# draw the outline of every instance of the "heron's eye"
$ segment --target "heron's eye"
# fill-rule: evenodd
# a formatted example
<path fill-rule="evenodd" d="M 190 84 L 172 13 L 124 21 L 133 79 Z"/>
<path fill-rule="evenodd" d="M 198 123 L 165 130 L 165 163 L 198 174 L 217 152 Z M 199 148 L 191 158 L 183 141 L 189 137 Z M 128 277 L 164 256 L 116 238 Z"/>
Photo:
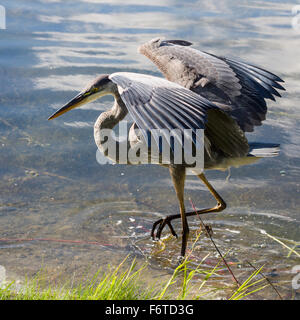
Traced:
<path fill-rule="evenodd" d="M 92 87 L 90 90 L 85 93 L 84 92 L 84 96 L 86 96 L 94 93 L 98 91 L 99 90 L 95 87 Z"/>

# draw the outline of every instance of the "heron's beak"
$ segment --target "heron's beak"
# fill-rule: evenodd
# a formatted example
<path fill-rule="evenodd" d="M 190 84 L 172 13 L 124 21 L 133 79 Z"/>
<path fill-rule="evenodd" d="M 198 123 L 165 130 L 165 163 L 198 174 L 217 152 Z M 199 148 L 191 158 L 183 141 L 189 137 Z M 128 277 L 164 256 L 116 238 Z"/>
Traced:
<path fill-rule="evenodd" d="M 83 91 L 85 92 L 81 92 L 65 105 L 49 117 L 48 120 L 51 120 L 58 117 L 67 112 L 75 108 L 87 103 L 96 99 L 95 96 L 95 92 L 91 91 Z"/>

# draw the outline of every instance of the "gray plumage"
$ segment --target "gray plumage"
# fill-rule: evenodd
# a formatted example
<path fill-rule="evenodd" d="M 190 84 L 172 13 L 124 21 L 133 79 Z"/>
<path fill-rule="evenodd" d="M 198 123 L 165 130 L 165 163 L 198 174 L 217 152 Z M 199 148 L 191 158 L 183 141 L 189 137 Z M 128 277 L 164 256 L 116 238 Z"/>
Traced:
<path fill-rule="evenodd" d="M 182 130 L 187 129 L 205 129 L 205 167 L 210 168 L 229 157 L 240 157 L 247 156 L 249 148 L 247 140 L 235 121 L 225 113 L 222 109 L 203 97 L 175 83 L 160 78 L 147 75 L 120 72 L 110 75 L 108 78 L 117 84 L 120 97 L 126 106 L 134 121 L 143 132 L 153 129 L 178 129 Z M 153 136 L 157 143 L 157 137 Z"/>
<path fill-rule="evenodd" d="M 151 129 L 166 129 L 170 132 L 174 129 L 179 129 L 183 132 L 186 129 L 191 129 L 197 135 L 196 129 L 204 129 L 207 118 L 207 110 L 219 108 L 206 99 L 201 97 L 195 93 L 177 84 L 161 78 L 146 75 L 131 73 L 121 73 L 115 73 L 109 76 L 110 80 L 117 84 L 120 97 L 126 106 L 134 121 L 144 135 L 146 142 L 149 138 L 144 134 L 150 131 L 158 146 L 159 146 L 159 132 Z M 182 144 L 179 138 L 178 143 Z"/>
<path fill-rule="evenodd" d="M 276 89 L 285 90 L 279 83 L 284 81 L 277 76 L 261 68 L 238 61 L 218 56 L 189 47 L 192 43 L 183 43 L 179 40 L 164 41 L 158 38 L 150 41 L 139 47 L 139 52 L 147 57 L 154 62 L 168 80 L 175 82 L 197 93 L 218 105 L 222 109 L 237 121 L 242 130 L 248 132 L 253 131 L 254 126 L 260 125 L 264 119 L 267 112 L 267 108 L 265 99 L 270 99 L 275 100 L 274 96 L 281 97 Z"/>

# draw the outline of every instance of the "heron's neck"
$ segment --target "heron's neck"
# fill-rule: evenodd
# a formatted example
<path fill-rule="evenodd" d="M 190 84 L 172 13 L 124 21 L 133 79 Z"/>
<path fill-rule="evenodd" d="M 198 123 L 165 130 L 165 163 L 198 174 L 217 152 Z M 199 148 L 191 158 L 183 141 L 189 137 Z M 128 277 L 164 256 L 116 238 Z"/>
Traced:
<path fill-rule="evenodd" d="M 111 132 L 111 131 L 118 123 L 124 119 L 128 112 L 126 107 L 119 94 L 117 90 L 112 93 L 115 99 L 113 107 L 109 110 L 104 112 L 100 115 L 95 123 L 94 128 L 94 136 L 96 144 L 100 150 L 107 156 L 107 142 L 109 138 L 111 142 L 113 138 Z M 119 142 L 115 141 L 116 148 L 119 150 Z M 109 130 L 103 130 L 105 129 L 111 129 Z M 111 160 L 118 161 L 113 159 Z"/>
<path fill-rule="evenodd" d="M 120 94 L 116 94 L 114 103 L 113 107 L 109 110 L 102 113 L 101 114 L 98 118 L 95 124 L 94 128 L 101 129 L 113 129 L 118 123 L 124 119 L 128 112 L 126 107 L 119 95 Z"/>

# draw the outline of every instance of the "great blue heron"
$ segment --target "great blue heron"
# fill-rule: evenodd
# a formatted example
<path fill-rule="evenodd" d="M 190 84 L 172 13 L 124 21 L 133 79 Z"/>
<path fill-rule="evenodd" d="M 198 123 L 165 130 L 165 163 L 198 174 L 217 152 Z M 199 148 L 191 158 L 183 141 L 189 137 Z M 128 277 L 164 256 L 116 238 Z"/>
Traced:
<path fill-rule="evenodd" d="M 284 81 L 277 76 L 259 67 L 197 50 L 190 47 L 191 43 L 183 40 L 163 40 L 156 38 L 140 46 L 139 51 L 155 63 L 165 76 L 167 80 L 152 76 L 134 73 L 114 73 L 110 75 L 101 75 L 69 102 L 53 114 L 49 119 L 55 118 L 70 110 L 108 94 L 113 95 L 115 99 L 112 109 L 101 113 L 94 126 L 94 135 L 97 147 L 105 153 L 104 138 L 101 134 L 101 129 L 106 128 L 112 129 L 129 113 L 135 121 L 129 132 L 136 127 L 147 132 L 152 129 L 204 129 L 204 169 L 222 169 L 237 164 L 249 163 L 259 158 L 276 155 L 279 145 L 266 143 L 248 143 L 244 132 L 253 131 L 254 126 L 259 126 L 264 119 L 267 111 L 265 99 L 275 100 L 274 96 L 281 96 L 276 89 L 285 90 L 279 83 Z M 167 225 L 173 235 L 178 237 L 171 224 L 172 219 L 182 218 L 182 235 L 181 256 L 185 255 L 189 231 L 187 216 L 212 212 L 220 212 L 226 208 L 226 203 L 208 181 L 203 172 L 197 175 L 215 198 L 217 203 L 214 207 L 196 211 L 186 212 L 184 202 L 184 185 L 187 167 L 185 163 L 167 165 L 174 185 L 180 208 L 180 214 L 174 214 L 160 219 L 154 223 L 151 233 L 152 238 L 160 238 L 162 230 Z M 134 134 L 129 135 L 129 143 L 133 144 L 141 140 L 141 136 Z"/>

